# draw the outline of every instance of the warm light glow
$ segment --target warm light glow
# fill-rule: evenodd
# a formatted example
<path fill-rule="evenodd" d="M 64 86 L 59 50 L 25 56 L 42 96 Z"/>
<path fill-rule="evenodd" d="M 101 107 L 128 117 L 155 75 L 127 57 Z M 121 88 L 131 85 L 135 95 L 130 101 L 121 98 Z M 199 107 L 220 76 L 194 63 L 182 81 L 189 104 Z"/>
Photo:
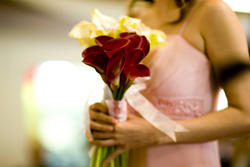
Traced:
<path fill-rule="evenodd" d="M 48 150 L 59 151 L 72 147 L 78 135 L 83 132 L 82 129 L 83 121 L 85 114 L 88 110 L 86 104 L 100 101 L 103 96 L 103 83 L 100 76 L 91 68 L 83 64 L 76 65 L 66 61 L 48 61 L 43 63 L 38 67 L 37 72 L 34 78 L 34 95 L 39 117 L 39 133 L 41 141 Z"/>
<path fill-rule="evenodd" d="M 234 11 L 241 12 L 250 13 L 250 1 L 248 0 L 224 0 L 224 2 L 226 2 Z"/>
<path fill-rule="evenodd" d="M 66 110 L 78 107 L 83 108 L 84 102 L 87 100 L 92 89 L 97 82 L 97 77 L 96 72 L 87 67 L 83 65 L 80 68 L 73 64 L 69 62 L 65 61 L 47 61 L 40 65 L 37 72 L 35 79 L 35 97 L 36 101 L 40 107 L 45 108 L 61 110 Z"/>
<path fill-rule="evenodd" d="M 48 117 L 41 123 L 39 131 L 40 131 L 40 137 L 43 144 L 47 149 L 55 151 L 61 151 L 66 148 L 67 148 L 72 144 L 74 143 L 74 139 L 76 135 L 74 134 L 75 130 L 70 121 L 67 117 L 63 116 L 61 116 L 57 114 L 58 115 Z"/>

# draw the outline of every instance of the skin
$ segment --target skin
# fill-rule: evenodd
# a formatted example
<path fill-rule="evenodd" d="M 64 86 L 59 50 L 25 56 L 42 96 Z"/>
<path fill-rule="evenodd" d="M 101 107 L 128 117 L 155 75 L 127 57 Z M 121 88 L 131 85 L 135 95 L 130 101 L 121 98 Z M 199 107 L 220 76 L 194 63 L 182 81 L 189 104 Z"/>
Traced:
<path fill-rule="evenodd" d="M 108 111 L 106 106 L 100 103 L 96 103 L 91 106 L 89 110 L 91 119 L 91 127 L 93 138 L 88 134 L 86 135 L 91 143 L 101 146 L 109 146 L 118 145 L 117 149 L 103 162 L 103 166 L 107 165 L 111 160 L 121 153 L 126 150 L 153 145 L 190 143 L 205 142 L 225 138 L 235 137 L 248 134 L 250 133 L 250 73 L 249 70 L 239 74 L 235 77 L 222 85 L 228 100 L 229 107 L 219 112 L 213 112 L 193 119 L 176 121 L 188 129 L 189 133 L 176 133 L 177 142 L 175 143 L 166 135 L 155 128 L 148 122 L 139 116 L 129 115 L 127 121 L 123 122 L 118 122 L 113 118 L 107 115 Z M 213 66 L 216 74 L 223 67 L 232 62 L 241 62 L 249 64 L 249 54 L 246 39 L 241 26 L 234 12 L 220 0 L 195 0 L 193 6 L 198 5 L 193 15 L 182 36 L 191 44 L 196 48 L 207 55 Z M 173 0 L 156 0 L 155 5 L 149 10 L 152 12 L 145 12 L 152 17 L 143 15 L 141 12 L 134 15 L 140 18 L 147 24 L 152 27 L 161 29 L 168 34 L 177 33 L 185 20 L 175 24 L 170 23 L 179 17 L 178 9 L 173 2 Z M 155 54 L 150 54 L 144 62 L 147 63 Z M 149 19 L 155 17 L 159 18 L 157 23 L 152 21 L 157 19 Z M 187 17 L 189 13 L 187 10 Z"/>

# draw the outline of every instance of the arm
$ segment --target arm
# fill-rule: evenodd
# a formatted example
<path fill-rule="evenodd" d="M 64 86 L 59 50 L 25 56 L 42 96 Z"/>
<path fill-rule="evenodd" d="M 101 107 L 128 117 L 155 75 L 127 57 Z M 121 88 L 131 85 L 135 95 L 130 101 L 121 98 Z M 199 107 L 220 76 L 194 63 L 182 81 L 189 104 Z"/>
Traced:
<path fill-rule="evenodd" d="M 204 38 L 206 46 L 206 50 L 215 70 L 216 75 L 218 76 L 227 97 L 229 106 L 224 110 L 217 112 L 212 112 L 201 117 L 189 120 L 183 120 L 177 121 L 191 131 L 187 133 L 177 133 L 177 143 L 182 143 L 203 142 L 216 139 L 230 137 L 235 137 L 250 133 L 250 73 L 249 69 L 244 68 L 234 75 L 231 75 L 232 78 L 222 78 L 224 73 L 234 69 L 233 66 L 240 64 L 249 64 L 249 57 L 246 39 L 236 15 L 222 2 L 207 3 L 203 10 L 200 30 Z M 173 143 L 170 139 L 162 134 L 158 142 L 162 144 Z"/>

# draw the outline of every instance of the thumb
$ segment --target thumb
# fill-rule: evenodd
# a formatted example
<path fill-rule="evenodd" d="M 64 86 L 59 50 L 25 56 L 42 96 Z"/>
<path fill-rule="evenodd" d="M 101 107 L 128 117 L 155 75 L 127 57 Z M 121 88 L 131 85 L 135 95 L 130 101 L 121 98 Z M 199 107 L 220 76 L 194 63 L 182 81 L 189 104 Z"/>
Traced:
<path fill-rule="evenodd" d="M 127 116 L 127 120 L 135 119 L 136 118 L 140 118 L 142 116 L 138 114 L 137 115 L 132 113 L 128 113 Z"/>
<path fill-rule="evenodd" d="M 85 133 L 86 138 L 91 142 L 92 141 L 93 141 L 92 135 L 89 133 L 90 132 L 86 130 Z"/>

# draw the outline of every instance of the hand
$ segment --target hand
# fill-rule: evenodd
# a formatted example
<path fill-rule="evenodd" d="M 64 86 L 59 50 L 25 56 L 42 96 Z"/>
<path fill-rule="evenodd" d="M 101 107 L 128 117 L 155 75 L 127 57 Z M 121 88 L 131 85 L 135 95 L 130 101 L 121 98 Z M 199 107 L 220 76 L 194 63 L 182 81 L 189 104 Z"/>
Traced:
<path fill-rule="evenodd" d="M 162 133 L 155 128 L 148 122 L 142 118 L 137 116 L 132 115 L 128 115 L 127 121 L 123 122 L 119 122 L 115 123 L 115 119 L 112 117 L 107 115 L 107 108 L 105 105 L 97 103 L 90 107 L 91 119 L 92 124 L 91 125 L 92 134 L 94 138 L 91 142 L 99 146 L 112 146 L 116 145 L 117 147 L 115 151 L 108 156 L 106 160 L 103 161 L 103 166 L 107 165 L 108 163 L 118 155 L 127 150 L 150 145 L 157 144 L 158 139 Z M 95 120 L 92 119 L 95 118 Z"/>
<path fill-rule="evenodd" d="M 103 146 L 110 146 L 115 145 L 117 146 L 115 151 L 108 156 L 103 162 L 103 166 L 105 166 L 113 159 L 120 154 L 128 150 L 137 148 L 147 146 L 153 145 L 158 143 L 158 137 L 159 131 L 152 126 L 149 122 L 142 118 L 137 116 L 131 115 L 129 115 L 127 121 L 117 123 L 115 127 L 115 131 L 113 133 L 113 139 L 110 135 L 110 143 L 105 143 L 105 140 L 100 139 L 96 139 L 96 136 L 102 135 L 97 133 L 93 134 L 95 139 L 92 143 Z"/>
<path fill-rule="evenodd" d="M 90 123 L 90 128 L 92 133 L 97 132 L 109 133 L 113 131 L 114 130 L 114 126 L 116 123 L 117 122 L 116 119 L 109 115 L 108 112 L 107 106 L 101 103 L 95 103 L 89 107 Z M 90 134 L 86 131 L 86 134 L 85 134 L 89 141 L 91 142 L 93 139 Z"/>

